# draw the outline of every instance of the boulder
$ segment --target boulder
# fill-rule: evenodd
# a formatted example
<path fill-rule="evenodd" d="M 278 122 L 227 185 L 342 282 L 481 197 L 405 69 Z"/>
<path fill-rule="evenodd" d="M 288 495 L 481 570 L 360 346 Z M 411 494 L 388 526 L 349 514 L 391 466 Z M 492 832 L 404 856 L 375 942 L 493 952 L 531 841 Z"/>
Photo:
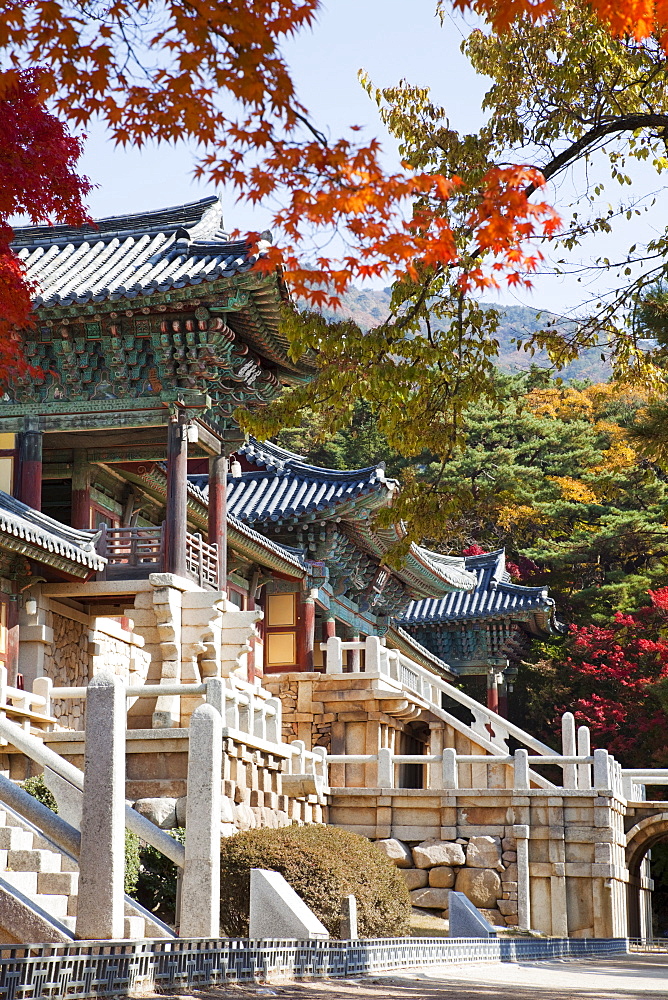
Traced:
<path fill-rule="evenodd" d="M 380 850 L 399 868 L 413 868 L 413 861 L 410 849 L 402 842 L 394 838 L 379 840 L 373 843 Z"/>
<path fill-rule="evenodd" d="M 502 854 L 502 860 L 504 864 L 513 863 L 517 861 L 517 851 L 504 851 Z"/>
<path fill-rule="evenodd" d="M 177 826 L 177 813 L 176 809 L 177 803 L 177 798 L 157 797 L 155 798 L 143 798 L 135 801 L 133 808 L 144 817 L 157 826 L 163 829 L 171 829 Z"/>
<path fill-rule="evenodd" d="M 502 894 L 501 880 L 496 871 L 490 869 L 474 868 L 463 868 L 457 874 L 455 887 L 457 891 L 464 893 L 471 902 L 479 908 L 484 908 L 494 907 Z"/>
<path fill-rule="evenodd" d="M 455 875 L 453 869 L 447 866 L 441 866 L 430 869 L 428 877 L 430 886 L 441 888 L 453 888 L 455 881 Z"/>
<path fill-rule="evenodd" d="M 506 921 L 498 909 L 480 909 L 481 914 L 492 924 L 495 926 L 503 927 L 507 926 Z"/>
<path fill-rule="evenodd" d="M 466 860 L 462 846 L 455 843 L 432 840 L 426 840 L 413 848 L 413 860 L 417 868 L 427 869 L 440 866 L 464 865 Z"/>
<path fill-rule="evenodd" d="M 515 838 L 509 837 L 511 838 L 503 838 L 501 843 L 503 851 L 516 851 L 516 842 Z"/>
<path fill-rule="evenodd" d="M 415 890 L 410 893 L 411 903 L 414 906 L 429 909 L 447 910 L 449 906 L 449 896 L 450 890 L 445 888 L 436 888 L 428 887 Z"/>
<path fill-rule="evenodd" d="M 487 869 L 492 868 L 501 869 L 501 843 L 499 838 L 488 836 L 478 836 L 470 838 L 466 851 L 466 863 L 467 867 L 479 868 Z"/>
<path fill-rule="evenodd" d="M 428 885 L 428 871 L 410 868 L 412 869 L 403 869 L 401 873 L 408 889 L 411 890 L 422 888 Z"/>
<path fill-rule="evenodd" d="M 518 868 L 517 863 L 510 863 L 506 868 L 503 874 L 503 879 L 504 883 L 509 882 L 518 882 Z"/>
<path fill-rule="evenodd" d="M 500 912 L 504 915 L 517 915 L 518 911 L 518 904 L 517 900 L 498 899 L 497 906 Z"/>

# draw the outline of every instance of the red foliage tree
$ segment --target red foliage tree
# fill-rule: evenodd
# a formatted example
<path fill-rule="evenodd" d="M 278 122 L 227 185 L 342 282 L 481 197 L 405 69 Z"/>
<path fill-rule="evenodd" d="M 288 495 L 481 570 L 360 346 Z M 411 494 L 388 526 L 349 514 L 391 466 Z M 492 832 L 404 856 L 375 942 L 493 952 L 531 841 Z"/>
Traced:
<path fill-rule="evenodd" d="M 616 613 L 608 627 L 572 626 L 568 644 L 570 654 L 563 664 L 562 674 L 570 690 L 570 700 L 559 707 L 559 712 L 572 711 L 580 724 L 586 724 L 591 728 L 593 745 L 609 750 L 627 766 L 666 766 L 668 762 L 668 721 L 664 707 L 668 682 L 668 587 L 650 593 L 651 604 L 630 614 Z"/>
<path fill-rule="evenodd" d="M 13 233 L 8 219 L 16 215 L 27 215 L 33 223 L 45 223 L 52 220 L 77 226 L 89 220 L 82 200 L 91 189 L 89 181 L 76 173 L 75 166 L 82 152 L 81 141 L 70 134 L 65 125 L 47 110 L 41 99 L 40 71 L 32 70 L 2 76 L 0 80 L 0 251 L 0 386 L 7 377 L 28 370 L 19 348 L 19 342 L 15 330 L 30 323 L 32 286 L 27 282 L 24 265 L 9 248 Z"/>

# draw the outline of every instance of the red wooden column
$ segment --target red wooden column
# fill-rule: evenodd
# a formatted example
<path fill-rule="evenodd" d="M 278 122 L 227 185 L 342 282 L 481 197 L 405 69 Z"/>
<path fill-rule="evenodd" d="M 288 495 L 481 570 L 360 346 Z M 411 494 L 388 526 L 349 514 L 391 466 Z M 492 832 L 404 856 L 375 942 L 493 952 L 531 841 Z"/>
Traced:
<path fill-rule="evenodd" d="M 86 529 L 90 528 L 90 472 L 87 460 L 87 453 L 82 450 L 76 450 L 73 458 L 71 509 L 71 523 L 73 528 Z"/>
<path fill-rule="evenodd" d="M 297 635 L 297 657 L 300 671 L 312 672 L 314 668 L 315 620 L 315 600 L 310 593 L 305 597 L 300 597 L 299 616 L 299 627 Z"/>
<path fill-rule="evenodd" d="M 499 705 L 497 679 L 497 675 L 495 670 L 490 670 L 487 674 L 487 707 L 496 713 L 499 711 Z"/>
<path fill-rule="evenodd" d="M 165 571 L 181 577 L 186 577 L 187 494 L 187 430 L 184 412 L 180 411 L 169 419 L 167 443 L 167 496 L 165 530 Z"/>
<path fill-rule="evenodd" d="M 36 510 L 41 510 L 42 478 L 42 433 L 36 423 L 27 423 L 26 429 L 18 435 L 18 470 L 16 495 L 19 500 Z"/>
<path fill-rule="evenodd" d="M 228 460 L 224 453 L 210 457 L 209 463 L 208 514 L 208 543 L 217 545 L 218 555 L 218 586 L 221 591 L 227 591 L 227 534 L 226 501 Z"/>

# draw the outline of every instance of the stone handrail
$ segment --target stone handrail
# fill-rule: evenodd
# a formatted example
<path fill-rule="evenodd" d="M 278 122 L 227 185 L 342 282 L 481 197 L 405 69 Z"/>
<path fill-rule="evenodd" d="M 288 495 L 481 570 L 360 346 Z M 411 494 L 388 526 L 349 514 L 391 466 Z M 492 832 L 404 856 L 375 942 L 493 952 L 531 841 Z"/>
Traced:
<path fill-rule="evenodd" d="M 404 763 L 430 765 L 427 789 L 456 789 L 462 787 L 459 780 L 459 764 L 507 764 L 513 767 L 513 789 L 529 789 L 532 784 L 532 773 L 528 765 L 532 759 L 525 749 L 517 749 L 514 754 L 497 755 L 485 754 L 460 754 L 448 747 L 440 754 L 395 754 L 388 748 L 383 748 L 376 754 L 326 754 L 326 764 L 364 764 L 377 762 L 377 787 L 383 789 L 396 789 L 394 765 Z M 547 764 L 573 765 L 574 770 L 565 774 L 576 774 L 575 784 L 563 785 L 566 791 L 592 789 L 602 792 L 608 791 L 622 798 L 621 768 L 617 761 L 605 750 L 596 750 L 590 755 L 563 755 L 553 754 L 542 757 L 541 762 Z M 593 778 L 587 778 L 593 766 Z M 668 784 L 668 771 L 664 771 L 666 778 Z"/>
<path fill-rule="evenodd" d="M 328 674 L 343 672 L 343 650 L 363 650 L 365 654 L 363 666 L 356 668 L 367 674 L 386 677 L 398 683 L 401 687 L 426 701 L 429 707 L 441 713 L 447 713 L 443 706 L 443 695 L 470 710 L 474 718 L 471 728 L 476 734 L 498 746 L 501 753 L 508 753 L 507 740 L 510 735 L 539 756 L 551 756 L 555 754 L 554 750 L 508 720 L 503 718 L 476 700 L 397 650 L 385 648 L 377 636 L 368 636 L 366 640 L 345 642 L 337 637 L 331 637 L 320 646 L 326 653 L 326 670 Z"/>
<path fill-rule="evenodd" d="M 49 768 L 80 791 L 83 791 L 84 775 L 82 771 L 43 744 L 42 740 L 24 731 L 21 727 L 5 718 L 0 717 L 0 736 L 17 749 L 43 767 Z M 185 855 L 184 846 L 130 807 L 125 807 L 125 825 L 144 841 L 154 847 L 180 867 L 184 865 Z"/>
<path fill-rule="evenodd" d="M 279 699 L 257 696 L 249 684 L 244 690 L 226 685 L 223 678 L 211 678 L 200 684 L 167 683 L 132 685 L 125 688 L 126 697 L 141 698 L 156 698 L 162 696 L 205 696 L 205 700 L 215 706 L 221 714 L 228 728 L 277 743 L 281 741 L 281 704 Z M 40 693 L 31 697 L 39 697 L 49 714 L 51 701 L 55 699 L 87 699 L 87 687 L 54 687 L 50 678 L 42 677 L 34 681 L 33 689 Z"/>

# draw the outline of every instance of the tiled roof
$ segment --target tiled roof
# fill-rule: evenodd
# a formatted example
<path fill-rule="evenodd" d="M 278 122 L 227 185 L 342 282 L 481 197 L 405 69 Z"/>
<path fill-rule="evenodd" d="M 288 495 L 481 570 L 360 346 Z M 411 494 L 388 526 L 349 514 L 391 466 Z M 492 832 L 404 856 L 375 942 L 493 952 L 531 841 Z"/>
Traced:
<path fill-rule="evenodd" d="M 38 561 L 43 555 L 43 561 L 49 564 L 54 562 L 54 557 L 59 557 L 72 564 L 79 565 L 89 570 L 101 571 L 104 567 L 107 561 L 97 553 L 94 547 L 98 532 L 73 529 L 27 506 L 18 500 L 0 491 L 0 534 L 9 535 L 7 547 L 21 552 Z M 11 540 L 16 540 L 17 544 L 13 544 Z"/>
<path fill-rule="evenodd" d="M 555 601 L 549 597 L 547 588 L 524 587 L 512 582 L 505 568 L 505 550 L 501 549 L 490 553 L 465 557 L 466 570 L 475 573 L 477 582 L 472 592 L 456 591 L 438 599 L 428 598 L 411 602 L 400 620 L 402 626 L 443 622 L 444 624 L 486 618 L 519 616 L 531 611 L 539 617 L 546 631 L 559 632 L 566 628 L 555 620 Z"/>
<path fill-rule="evenodd" d="M 239 450 L 251 463 L 261 466 L 260 470 L 228 478 L 227 507 L 232 515 L 249 524 L 257 524 L 317 519 L 318 514 L 324 518 L 335 513 L 338 517 L 359 506 L 382 507 L 398 487 L 394 480 L 386 480 L 382 465 L 351 471 L 328 470 L 307 464 L 299 457 L 274 445 L 261 444 L 252 439 Z M 208 497 L 208 476 L 190 476 L 191 482 L 198 487 L 204 497 Z"/>
<path fill-rule="evenodd" d="M 261 534 L 228 513 L 227 518 L 228 523 L 235 531 L 261 549 L 274 555 L 278 558 L 291 565 L 296 569 L 302 571 L 302 575 L 306 574 L 307 568 L 306 557 L 302 550 L 286 546 L 272 540 Z"/>
<path fill-rule="evenodd" d="M 222 229 L 221 205 L 215 196 L 194 203 L 148 213 L 111 217 L 97 221 L 95 226 L 76 228 L 68 226 L 41 226 L 15 230 L 13 248 L 26 266 L 28 279 L 37 283 L 39 291 L 34 300 L 35 306 L 71 305 L 133 298 L 231 276 L 251 269 L 257 258 L 251 255 L 249 245 L 241 241 L 230 241 Z"/>

